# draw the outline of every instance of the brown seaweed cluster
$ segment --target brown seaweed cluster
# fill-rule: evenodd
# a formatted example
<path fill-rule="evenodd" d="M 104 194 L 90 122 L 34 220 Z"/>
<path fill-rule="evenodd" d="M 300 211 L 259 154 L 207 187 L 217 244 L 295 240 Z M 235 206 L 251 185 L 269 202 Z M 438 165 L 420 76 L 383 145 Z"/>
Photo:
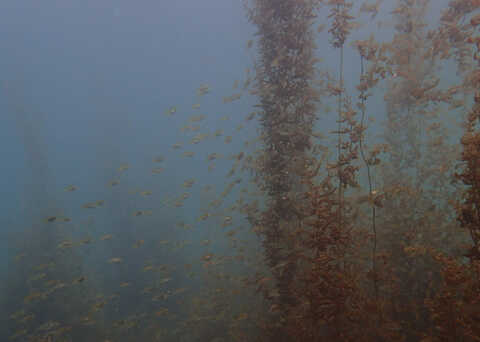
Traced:
<path fill-rule="evenodd" d="M 480 1 L 452 0 L 443 11 L 438 28 L 428 32 L 426 20 L 431 2 L 427 0 L 397 0 L 392 12 L 394 36 L 390 42 L 378 43 L 373 36 L 352 43 L 359 56 L 360 80 L 355 86 L 357 102 L 353 103 L 343 76 L 343 55 L 349 35 L 357 19 L 351 12 L 354 3 L 345 1 L 255 0 L 249 6 L 249 19 L 258 27 L 259 55 L 257 78 L 262 113 L 261 122 L 265 148 L 261 157 L 261 186 L 269 193 L 266 208 L 255 223 L 264 227 L 260 231 L 265 256 L 273 274 L 278 295 L 265 297 L 273 303 L 273 323 L 267 326 L 273 341 L 480 341 L 480 139 L 479 125 L 480 101 L 479 53 L 480 39 L 478 35 Z M 313 21 L 318 18 L 316 10 L 329 7 L 331 46 L 339 52 L 338 78 L 315 74 Z M 336 130 L 327 132 L 336 136 L 334 145 L 319 155 L 313 142 L 314 126 L 323 101 L 333 101 L 337 104 Z M 386 124 L 382 139 L 376 143 L 366 141 L 370 98 L 381 82 L 387 85 L 384 95 Z M 462 139 L 455 143 L 450 140 L 443 107 L 451 111 L 468 112 Z M 445 85 L 437 73 L 443 61 L 456 62 L 458 83 Z M 362 4 L 360 12 L 376 17 L 382 1 Z M 363 188 L 368 189 L 365 195 L 354 195 Z M 473 92 L 473 106 L 467 99 Z M 313 80 L 322 86 L 315 89 Z M 463 150 L 459 161 L 459 145 Z"/>

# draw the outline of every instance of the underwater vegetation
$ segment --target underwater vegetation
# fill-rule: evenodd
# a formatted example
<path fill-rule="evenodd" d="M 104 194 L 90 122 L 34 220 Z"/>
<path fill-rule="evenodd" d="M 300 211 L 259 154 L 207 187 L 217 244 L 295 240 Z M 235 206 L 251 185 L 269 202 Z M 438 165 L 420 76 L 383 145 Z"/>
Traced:
<path fill-rule="evenodd" d="M 266 145 L 261 173 L 269 198 L 268 206 L 257 219 L 264 228 L 261 233 L 267 261 L 276 282 L 277 297 L 270 298 L 275 304 L 279 323 L 270 325 L 272 340 L 322 341 L 474 341 L 479 339 L 480 307 L 478 211 L 477 166 L 478 160 L 478 84 L 478 10 L 480 3 L 475 1 L 450 1 L 442 11 L 439 23 L 430 30 L 426 18 L 432 3 L 421 0 L 364 2 L 359 9 L 360 15 L 368 13 L 373 21 L 382 6 L 390 6 L 392 34 L 391 41 L 377 42 L 373 33 L 364 40 L 353 40 L 350 45 L 358 53 L 359 80 L 350 86 L 344 76 L 344 54 L 348 37 L 361 24 L 353 13 L 354 1 L 257 1 L 249 8 L 250 20 L 258 27 L 260 61 L 257 67 L 257 79 L 263 112 L 261 117 L 262 131 Z M 320 19 L 319 32 L 328 27 L 330 47 L 338 52 L 337 77 L 324 73 L 317 79 L 314 72 L 317 62 L 312 51 L 315 45 L 313 25 Z M 337 135 L 332 145 L 317 149 L 312 138 L 313 122 L 324 118 L 314 116 L 328 100 L 335 103 L 336 127 L 325 134 Z M 367 140 L 369 124 L 373 118 L 369 104 L 376 91 L 383 93 L 385 112 L 384 133 L 378 138 Z M 457 67 L 458 84 L 449 84 L 438 76 L 439 67 L 453 60 Z M 456 113 L 462 122 L 463 133 L 450 133 L 443 106 Z M 328 24 L 316 14 L 318 7 L 328 7 Z M 386 88 L 378 89 L 385 80 Z"/>
<path fill-rule="evenodd" d="M 255 104 L 234 128 L 229 115 L 205 114 L 205 98 L 217 97 L 214 84 L 200 83 L 189 106 L 172 103 L 158 111 L 170 129 L 172 119 L 184 120 L 174 141 L 163 142 L 158 152 L 142 165 L 121 161 L 110 167 L 101 195 L 83 191 L 81 184 L 66 184 L 31 226 L 11 237 L 16 252 L 10 261 L 6 283 L 2 288 L 1 340 L 42 342 L 71 341 L 395 341 L 480 341 L 480 0 L 451 0 L 440 3 L 432 0 L 244 0 L 245 14 L 257 33 L 244 45 L 253 65 L 245 70 L 244 81 L 234 80 L 231 93 L 217 98 L 220 104 L 245 111 L 245 97 Z M 48 169 L 34 133 L 25 125 L 29 138 L 24 141 L 32 173 L 38 175 L 30 208 L 41 206 Z M 16 108 L 20 122 L 29 122 L 22 108 Z M 333 65 L 323 58 L 334 54 Z"/>

